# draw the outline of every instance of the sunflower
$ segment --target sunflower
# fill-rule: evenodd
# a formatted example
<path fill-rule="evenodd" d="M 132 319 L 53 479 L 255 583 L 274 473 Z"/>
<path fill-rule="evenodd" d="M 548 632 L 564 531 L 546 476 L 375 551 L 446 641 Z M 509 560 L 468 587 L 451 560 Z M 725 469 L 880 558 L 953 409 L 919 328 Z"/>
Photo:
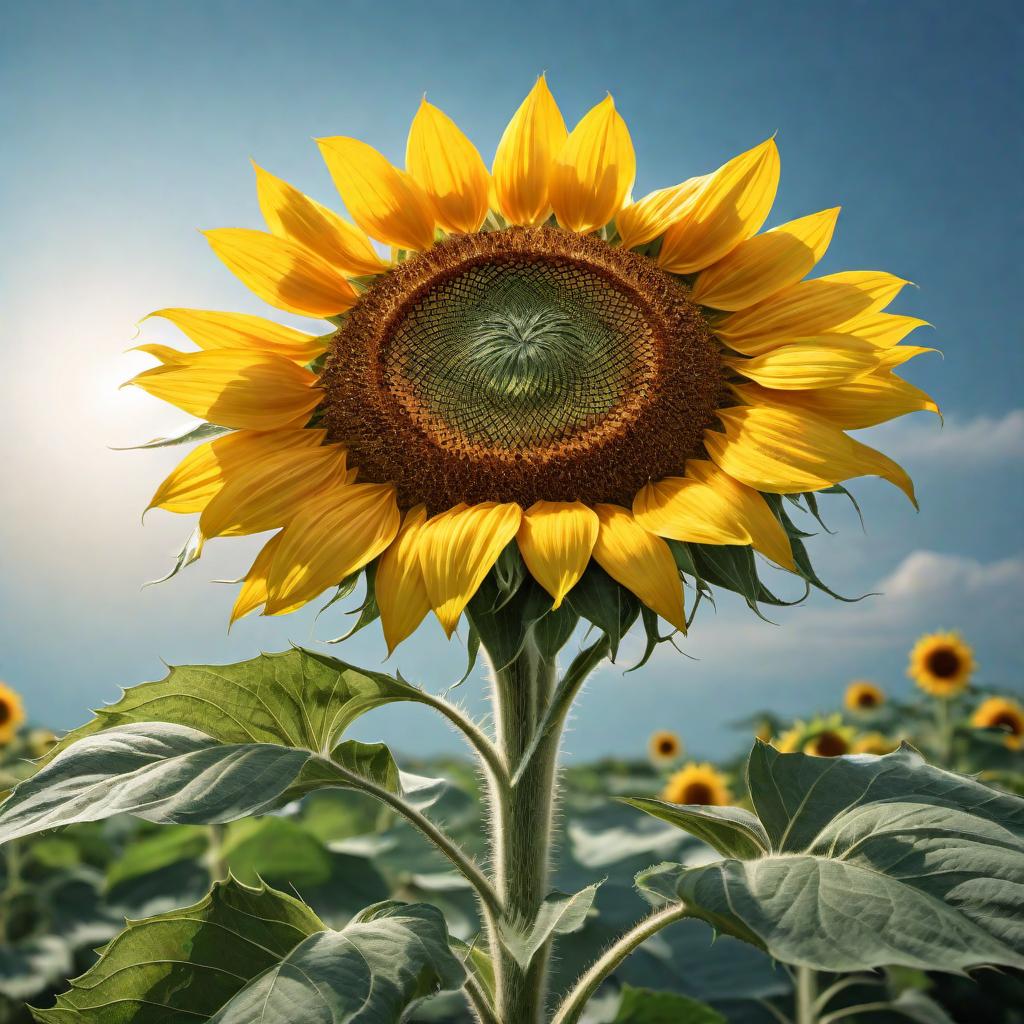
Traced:
<path fill-rule="evenodd" d="M 970 720 L 972 726 L 979 729 L 998 729 L 1006 733 L 1004 744 L 1011 749 L 1021 749 L 1024 745 L 1024 708 L 1014 700 L 998 697 L 990 697 L 983 701 L 975 710 Z"/>
<path fill-rule="evenodd" d="M 432 609 L 448 634 L 503 550 L 512 542 L 557 609 L 592 562 L 678 630 L 686 629 L 682 579 L 669 542 L 749 546 L 783 568 L 797 571 L 789 538 L 768 497 L 827 489 L 851 477 L 878 474 L 915 499 L 903 468 L 845 433 L 936 404 L 893 371 L 926 349 L 898 344 L 924 321 L 883 311 L 908 282 L 881 271 L 850 271 L 804 280 L 829 247 L 839 208 L 812 213 L 758 234 L 774 203 L 780 156 L 771 137 L 718 168 L 632 201 L 636 162 L 629 131 L 609 95 L 569 130 L 542 76 L 507 125 L 489 172 L 476 147 L 446 114 L 424 99 L 412 120 L 403 170 L 365 143 L 343 135 L 317 141 L 351 222 L 257 165 L 256 190 L 268 231 L 229 227 L 205 232 L 215 253 L 257 296 L 286 313 L 328 321 L 319 335 L 251 315 L 175 307 L 151 313 L 182 331 L 197 350 L 142 345 L 160 363 L 129 382 L 205 421 L 196 447 L 159 487 L 149 506 L 199 516 L 197 554 L 203 539 L 272 532 L 243 581 L 231 620 L 258 609 L 272 616 L 297 609 L 341 581 L 369 568 L 389 649 L 411 634 Z"/>
<path fill-rule="evenodd" d="M 682 754 L 683 746 L 679 736 L 674 732 L 667 730 L 658 730 L 651 735 L 648 744 L 648 750 L 651 760 L 657 763 L 669 763 L 677 759 Z"/>
<path fill-rule="evenodd" d="M 686 805 L 710 805 L 719 806 L 730 805 L 732 798 L 725 777 L 710 764 L 690 762 L 669 778 L 663 791 L 662 798 L 671 803 Z"/>
<path fill-rule="evenodd" d="M 25 719 L 25 714 L 23 704 L 19 694 L 0 681 L 0 745 L 5 745 L 13 739 L 18 729 Z"/>
<path fill-rule="evenodd" d="M 860 712 L 874 710 L 884 704 L 886 698 L 884 692 L 876 685 L 867 681 L 856 681 L 849 684 L 844 694 L 844 705 L 847 710 L 854 712 Z"/>
<path fill-rule="evenodd" d="M 953 697 L 965 689 L 976 667 L 972 650 L 956 632 L 923 635 L 911 651 L 907 673 L 921 689 L 933 696 L 945 698 Z"/>
<path fill-rule="evenodd" d="M 788 730 L 780 736 L 776 744 L 778 750 L 783 753 L 801 752 L 815 756 L 830 757 L 845 755 L 851 751 L 855 730 L 848 726 L 844 726 L 840 715 L 836 714 L 826 717 L 817 717 L 808 722 L 798 721 Z"/>
<path fill-rule="evenodd" d="M 897 748 L 899 744 L 879 732 L 869 732 L 861 735 L 855 739 L 850 750 L 852 754 L 860 754 L 864 753 L 878 755 L 888 754 Z"/>

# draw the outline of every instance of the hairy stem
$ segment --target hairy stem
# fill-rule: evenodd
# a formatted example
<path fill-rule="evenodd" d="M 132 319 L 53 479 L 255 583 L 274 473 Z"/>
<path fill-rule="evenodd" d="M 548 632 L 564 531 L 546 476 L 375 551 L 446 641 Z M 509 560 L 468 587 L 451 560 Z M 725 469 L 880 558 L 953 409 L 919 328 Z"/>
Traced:
<path fill-rule="evenodd" d="M 224 852 L 224 842 L 226 837 L 227 825 L 220 823 L 207 825 L 208 839 L 207 866 L 211 884 L 225 880 L 228 875 L 228 867 Z"/>
<path fill-rule="evenodd" d="M 817 1008 L 818 990 L 818 983 L 817 974 L 812 968 L 798 965 L 795 969 L 796 999 L 796 1024 L 817 1024 L 818 1018 Z"/>
<path fill-rule="evenodd" d="M 442 697 L 424 692 L 420 702 L 433 708 L 450 721 L 464 736 L 477 754 L 485 770 L 493 781 L 504 780 L 507 775 L 507 769 L 499 750 L 480 727 L 468 717 L 457 707 Z"/>
<path fill-rule="evenodd" d="M 666 926 L 683 918 L 687 912 L 684 904 L 671 904 L 647 917 L 623 935 L 599 957 L 597 961 L 585 972 L 565 998 L 550 1024 L 576 1024 L 586 1004 L 602 983 L 635 948 Z"/>
<path fill-rule="evenodd" d="M 334 768 L 340 776 L 346 779 L 353 788 L 372 796 L 393 809 L 423 834 L 453 865 L 471 884 L 482 902 L 488 915 L 497 916 L 501 910 L 501 903 L 495 889 L 476 863 L 446 834 L 424 815 L 405 801 L 402 797 L 334 763 Z"/>
<path fill-rule="evenodd" d="M 557 759 L 561 730 L 553 729 L 535 745 L 534 741 L 556 684 L 554 658 L 545 658 L 529 639 L 519 654 L 503 668 L 493 670 L 495 716 L 499 747 L 507 766 L 519 765 L 529 755 L 514 783 L 500 787 L 492 793 L 494 879 L 503 905 L 503 919 L 510 928 L 530 929 L 548 892 Z M 503 1024 L 538 1024 L 545 1015 L 548 949 L 544 946 L 525 968 L 492 937 L 492 952 L 495 962 L 497 1016 Z"/>

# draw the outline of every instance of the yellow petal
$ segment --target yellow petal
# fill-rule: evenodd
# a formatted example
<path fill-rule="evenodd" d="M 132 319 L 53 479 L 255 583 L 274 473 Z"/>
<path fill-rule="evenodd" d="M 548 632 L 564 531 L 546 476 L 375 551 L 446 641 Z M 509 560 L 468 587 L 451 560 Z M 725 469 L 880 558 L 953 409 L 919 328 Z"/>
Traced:
<path fill-rule="evenodd" d="M 874 312 L 860 315 L 844 324 L 843 330 L 882 348 L 888 348 L 898 344 L 910 333 L 921 326 L 931 326 L 927 321 L 913 317 L 882 312 Z"/>
<path fill-rule="evenodd" d="M 668 545 L 636 522 L 631 512 L 617 505 L 599 504 L 594 508 L 601 522 L 592 556 L 612 578 L 636 595 L 642 602 L 682 632 L 686 631 L 682 581 L 674 559 Z"/>
<path fill-rule="evenodd" d="M 822 258 L 831 240 L 839 212 L 838 207 L 794 220 L 742 242 L 726 255 L 699 275 L 693 287 L 693 299 L 704 306 L 731 311 L 743 309 L 802 279 Z"/>
<path fill-rule="evenodd" d="M 590 559 L 599 529 L 599 519 L 593 510 L 578 502 L 558 502 L 538 501 L 523 514 L 517 537 L 519 548 L 528 569 L 534 577 L 554 599 L 553 610 L 560 606 L 564 597 L 580 579 Z"/>
<path fill-rule="evenodd" d="M 903 365 L 910 360 L 923 354 L 940 352 L 936 349 L 931 347 L 904 345 L 896 345 L 891 348 L 881 349 L 879 353 L 879 370 L 891 370 Z"/>
<path fill-rule="evenodd" d="M 798 409 L 774 404 L 754 407 L 740 406 L 718 410 L 724 432 L 705 431 L 705 445 L 712 460 L 726 473 L 760 491 L 785 494 L 823 489 L 851 478 L 868 475 L 882 476 L 901 489 L 916 506 L 912 481 L 904 470 L 883 454 L 851 438 L 827 420 Z"/>
<path fill-rule="evenodd" d="M 491 502 L 468 507 L 458 507 L 434 517 L 426 525 L 419 545 L 420 563 L 431 606 L 449 638 L 457 625 L 460 615 L 505 547 L 515 536 L 520 524 L 521 510 L 517 504 L 499 504 Z"/>
<path fill-rule="evenodd" d="M 565 122 L 542 74 L 508 125 L 499 143 L 493 165 L 493 186 L 498 207 L 505 218 L 512 224 L 535 225 L 546 219 L 550 210 L 549 184 L 554 163 L 567 138 Z"/>
<path fill-rule="evenodd" d="M 383 242 L 403 249 L 424 250 L 430 248 L 434 237 L 434 215 L 429 199 L 412 177 L 394 166 L 374 148 L 356 139 L 345 137 L 331 137 L 317 140 L 333 180 L 352 218 L 366 233 Z"/>
<path fill-rule="evenodd" d="M 158 344 L 143 344 L 134 347 L 128 351 L 137 351 L 153 356 L 164 366 L 175 365 L 188 356 L 188 353 L 177 350 L 169 346 Z"/>
<path fill-rule="evenodd" d="M 756 355 L 772 344 L 838 330 L 847 323 L 878 312 L 892 301 L 908 282 L 885 272 L 849 271 L 795 283 L 753 306 L 731 315 L 715 326 L 715 333 L 733 348 L 746 354 Z"/>
<path fill-rule="evenodd" d="M 224 435 L 194 448 L 161 483 L 148 506 L 182 514 L 201 512 L 212 498 L 219 492 L 232 472 L 264 457 L 290 449 L 321 445 L 326 432 L 317 428 L 263 432 L 243 430 Z"/>
<path fill-rule="evenodd" d="M 679 274 L 686 274 L 706 268 L 724 256 L 739 243 L 755 234 L 763 225 L 774 201 L 780 173 L 779 154 L 773 138 L 736 157 L 709 175 L 681 218 L 666 231 L 657 262 L 662 269 Z"/>
<path fill-rule="evenodd" d="M 670 226 L 684 215 L 694 197 L 707 180 L 708 175 L 689 179 L 674 186 L 653 191 L 638 201 L 627 206 L 618 213 L 615 219 L 621 245 L 626 248 L 634 248 L 662 235 Z"/>
<path fill-rule="evenodd" d="M 551 204 L 560 226 L 584 234 L 603 226 L 613 219 L 622 207 L 633 185 L 636 169 L 635 154 L 628 130 L 609 95 L 586 114 L 569 135 L 556 159 L 550 182 L 549 196 Z"/>
<path fill-rule="evenodd" d="M 267 615 L 283 614 L 313 599 L 329 587 L 335 585 L 373 560 L 391 543 L 398 531 L 401 519 L 392 485 L 348 484 L 335 487 L 307 503 L 283 531 L 268 580 Z"/>
<path fill-rule="evenodd" d="M 332 445 L 273 453 L 233 470 L 225 485 L 203 510 L 199 523 L 203 537 L 237 536 L 262 532 L 283 526 L 314 496 L 344 480 L 346 475 L 346 451 L 341 445 Z"/>
<path fill-rule="evenodd" d="M 257 192 L 260 208 L 269 229 L 276 236 L 293 239 L 349 276 L 376 275 L 387 269 L 387 264 L 378 256 L 366 234 L 302 192 L 253 163 L 257 178 Z"/>
<path fill-rule="evenodd" d="M 267 580 L 275 554 L 280 542 L 281 533 L 277 533 L 267 542 L 260 551 L 243 580 L 241 589 L 237 597 L 230 616 L 229 625 L 265 605 L 267 600 Z"/>
<path fill-rule="evenodd" d="M 256 315 L 183 308 L 165 308 L 149 314 L 144 319 L 159 317 L 170 321 L 201 349 L 208 350 L 223 348 L 242 349 L 247 348 L 273 353 L 303 364 L 311 362 L 326 350 L 326 339 L 284 326 Z"/>
<path fill-rule="evenodd" d="M 834 386 L 846 383 L 878 367 L 881 351 L 869 343 L 849 335 L 839 334 L 826 334 L 815 338 L 799 339 L 789 344 L 778 345 L 752 358 L 724 358 L 722 362 L 748 378 L 768 388 L 784 390 L 799 390 Z"/>
<path fill-rule="evenodd" d="M 271 305 L 288 312 L 311 317 L 326 317 L 342 313 L 354 304 L 356 293 L 340 271 L 308 249 L 289 239 L 250 229 L 226 228 L 203 232 L 216 254 L 235 275 L 255 294 Z"/>
<path fill-rule="evenodd" d="M 271 430 L 282 427 L 299 425 L 319 402 L 323 394 L 316 388 L 317 376 L 283 356 L 246 350 L 219 349 L 184 354 L 177 363 L 144 371 L 127 382 L 195 416 L 221 426 L 257 430 Z"/>
<path fill-rule="evenodd" d="M 420 564 L 418 546 L 426 516 L 424 505 L 418 505 L 407 513 L 398 536 L 382 554 L 378 564 L 375 580 L 375 597 L 380 613 L 383 632 L 389 654 L 404 640 L 415 631 L 431 608 Z"/>
<path fill-rule="evenodd" d="M 423 189 L 432 203 L 436 221 L 447 231 L 470 233 L 477 231 L 488 213 L 489 176 L 477 149 L 450 117 L 423 98 L 411 126 L 407 144 L 406 169 Z"/>
<path fill-rule="evenodd" d="M 844 430 L 864 429 L 916 411 L 928 411 L 940 415 L 940 410 L 934 400 L 925 392 L 889 371 L 883 371 L 863 376 L 852 382 L 832 388 L 785 393 L 786 407 L 803 409 L 826 420 Z M 764 390 L 755 385 L 747 385 L 735 389 L 743 402 L 751 404 L 768 404 L 779 397 L 778 393 Z"/>
<path fill-rule="evenodd" d="M 647 484 L 636 496 L 633 506 L 634 517 L 639 525 L 658 536 L 681 541 L 718 545 L 751 545 L 778 564 L 795 571 L 791 547 L 787 534 L 761 494 L 731 477 L 706 460 L 689 460 L 684 478 L 668 478 Z"/>

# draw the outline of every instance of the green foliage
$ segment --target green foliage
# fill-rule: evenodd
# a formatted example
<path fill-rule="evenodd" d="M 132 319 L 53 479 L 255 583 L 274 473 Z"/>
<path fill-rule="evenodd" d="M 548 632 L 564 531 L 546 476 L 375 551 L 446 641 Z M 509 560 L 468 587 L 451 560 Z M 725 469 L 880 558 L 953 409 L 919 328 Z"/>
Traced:
<path fill-rule="evenodd" d="M 265 886 L 251 887 L 233 879 L 217 884 L 199 904 L 130 924 L 102 952 L 99 961 L 48 1009 L 34 1011 L 41 1024 L 101 1024 L 162 1022 L 184 1019 L 234 1024 L 302 1019 L 306 1022 L 354 1020 L 357 1012 L 367 1021 L 398 1022 L 410 1003 L 440 988 L 458 988 L 464 971 L 449 949 L 443 918 L 435 908 L 387 903 L 368 908 L 339 932 L 330 929 L 302 902 Z"/>
<path fill-rule="evenodd" d="M 705 1003 L 677 994 L 632 987 L 627 985 L 623 988 L 620 1006 L 612 1024 L 727 1024 L 726 1018 Z"/>
<path fill-rule="evenodd" d="M 767 853 L 695 867 L 667 863 L 640 873 L 637 884 L 661 898 L 684 901 L 690 914 L 705 919 L 717 929 L 761 947 L 777 959 L 826 971 L 853 971 L 892 965 L 961 972 L 984 964 L 1024 968 L 1024 801 L 928 764 L 909 746 L 884 757 L 824 758 L 781 753 L 758 742 L 748 762 L 748 787 L 761 828 L 770 845 Z M 682 812 L 675 822 L 688 831 L 694 819 Z M 732 814 L 707 809 L 706 813 L 725 823 Z M 697 828 L 707 830 L 703 816 Z M 664 817 L 662 806 L 651 808 Z"/>
<path fill-rule="evenodd" d="M 521 966 L 528 967 L 540 949 L 552 936 L 570 934 L 582 928 L 592 907 L 600 881 L 587 887 L 572 895 L 556 892 L 548 895 L 534 921 L 519 929 L 512 928 L 506 923 L 500 929 L 500 937 L 503 944 Z"/>

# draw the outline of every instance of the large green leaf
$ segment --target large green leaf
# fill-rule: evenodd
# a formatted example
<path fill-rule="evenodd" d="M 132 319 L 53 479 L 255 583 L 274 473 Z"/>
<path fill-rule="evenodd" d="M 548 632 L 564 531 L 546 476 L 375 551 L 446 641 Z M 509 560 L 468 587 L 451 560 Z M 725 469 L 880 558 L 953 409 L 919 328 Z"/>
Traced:
<path fill-rule="evenodd" d="M 664 898 L 683 900 L 692 915 L 705 919 L 720 930 L 760 946 L 780 960 L 828 971 L 853 971 L 891 965 L 960 972 L 983 965 L 1024 967 L 1024 801 L 925 763 L 917 752 L 905 746 L 890 755 L 825 758 L 783 753 L 758 742 L 748 763 L 748 783 L 755 810 L 770 844 L 769 853 L 750 859 L 730 859 L 699 867 L 665 864 L 641 873 L 637 883 Z"/>
<path fill-rule="evenodd" d="M 73 981 L 71 989 L 60 996 L 52 1009 L 34 1011 L 37 1020 L 48 1024 L 164 1024 L 178 1020 L 208 1021 L 251 980 L 279 963 L 306 938 L 325 929 L 323 923 L 301 901 L 263 886 L 252 888 L 232 880 L 216 884 L 208 895 L 196 905 L 132 923 L 103 949 L 101 957 L 88 972 Z"/>
<path fill-rule="evenodd" d="M 730 806 L 679 805 L 652 798 L 621 798 L 623 802 L 676 826 L 707 843 L 723 855 L 744 858 L 754 858 L 768 851 L 769 839 L 757 817 L 744 809 Z"/>
<path fill-rule="evenodd" d="M 259 743 L 275 744 L 326 754 L 355 719 L 371 709 L 399 700 L 419 701 L 421 694 L 414 686 L 384 674 L 371 672 L 299 647 L 281 653 L 265 654 L 247 661 L 223 666 L 196 665 L 172 667 L 165 678 L 126 689 L 119 701 L 96 711 L 96 719 L 68 734 L 47 756 L 48 760 L 85 736 L 130 723 L 161 722 L 190 727 L 226 744 Z"/>
<path fill-rule="evenodd" d="M 442 915 L 433 907 L 387 903 L 366 909 L 341 931 L 332 931 L 302 902 L 264 886 L 250 887 L 232 879 L 217 885 L 196 905 L 132 923 L 106 946 L 96 964 L 59 997 L 54 1008 L 32 1011 L 41 1024 L 169 1024 L 177 1021 L 216 1022 L 220 1024 L 339 1024 L 397 1024 L 412 1001 L 441 988 L 458 988 L 464 982 L 464 969 L 451 952 Z"/>
<path fill-rule="evenodd" d="M 254 980 L 210 1020 L 214 1024 L 396 1024 L 412 1002 L 441 990 L 459 989 L 465 980 L 465 969 L 450 949 L 443 915 L 432 906 L 388 903 L 370 907 L 340 931 L 323 931 L 305 940 L 278 964 Z"/>
<path fill-rule="evenodd" d="M 160 823 L 201 823 L 226 821 L 271 809 L 314 755 L 307 751 L 265 743 L 223 744 L 194 729 L 163 723 L 143 723 L 119 726 L 79 740 L 15 790 L 0 809 L 0 843 L 54 827 L 127 813 Z"/>

